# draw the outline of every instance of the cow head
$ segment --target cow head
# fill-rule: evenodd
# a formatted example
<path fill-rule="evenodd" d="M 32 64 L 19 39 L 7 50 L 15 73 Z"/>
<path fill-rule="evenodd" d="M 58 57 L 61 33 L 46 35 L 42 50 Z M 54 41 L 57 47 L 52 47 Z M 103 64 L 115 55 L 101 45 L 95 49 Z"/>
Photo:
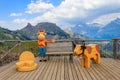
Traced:
<path fill-rule="evenodd" d="M 82 54 L 82 45 L 76 45 L 75 50 L 74 48 L 74 53 L 78 55 Z"/>
<path fill-rule="evenodd" d="M 38 40 L 44 40 L 45 38 L 45 30 L 39 30 L 38 33 Z"/>

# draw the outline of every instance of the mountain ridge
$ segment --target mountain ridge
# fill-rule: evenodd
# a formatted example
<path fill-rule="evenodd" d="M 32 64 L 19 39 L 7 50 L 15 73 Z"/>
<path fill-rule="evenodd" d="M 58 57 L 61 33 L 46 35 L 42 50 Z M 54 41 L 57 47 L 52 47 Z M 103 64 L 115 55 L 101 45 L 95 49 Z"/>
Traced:
<path fill-rule="evenodd" d="M 72 31 L 79 34 L 83 34 L 83 35 L 91 38 L 92 39 L 109 39 L 116 38 L 120 38 L 120 18 L 116 18 L 116 19 L 107 24 L 108 25 L 103 26 L 99 24 L 95 23 L 91 24 L 84 24 L 86 23 L 82 24 L 84 23 L 81 24 L 81 23 L 70 29 L 72 30 Z"/>
<path fill-rule="evenodd" d="M 38 23 L 38 24 L 34 26 L 29 23 L 22 29 L 20 30 L 12 31 L 8 29 L 5 29 L 0 27 L 0 33 L 1 37 L 0 40 L 37 40 L 37 34 L 38 30 L 43 29 L 45 30 L 47 35 L 46 34 L 46 39 L 66 39 L 70 38 L 70 35 L 62 30 L 62 29 L 55 24 L 54 23 L 44 22 L 40 22 L 42 23 Z M 8 35 L 10 35 L 8 36 L 5 35 L 7 34 Z M 9 36 L 10 36 L 12 37 L 10 38 Z"/>
<path fill-rule="evenodd" d="M 22 33 L 26 36 L 29 37 L 29 38 L 35 40 L 33 39 L 37 39 L 37 34 L 38 30 L 43 29 L 45 30 L 47 35 L 46 34 L 46 39 L 63 39 L 64 38 L 65 39 L 70 38 L 69 34 L 68 34 L 65 32 L 55 24 L 53 23 L 45 22 L 41 22 L 43 23 L 38 23 L 37 25 L 33 26 L 29 23 L 28 22 L 27 26 L 17 32 Z"/>

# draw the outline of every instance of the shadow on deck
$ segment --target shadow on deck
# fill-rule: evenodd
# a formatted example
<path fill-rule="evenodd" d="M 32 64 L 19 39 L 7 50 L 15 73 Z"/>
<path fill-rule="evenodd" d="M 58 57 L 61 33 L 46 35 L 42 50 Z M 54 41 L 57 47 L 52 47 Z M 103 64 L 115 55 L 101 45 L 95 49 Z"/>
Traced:
<path fill-rule="evenodd" d="M 16 71 L 15 63 L 17 62 L 13 62 L 4 66 L 0 67 L 0 80 L 120 80 L 120 60 L 115 60 L 111 58 L 101 58 L 101 62 L 100 66 L 99 64 L 93 64 L 93 62 L 90 69 L 84 68 L 81 67 L 80 64 L 79 58 L 75 56 L 74 58 L 73 56 L 73 62 L 69 60 L 69 57 L 65 56 L 52 56 L 54 57 L 50 57 L 50 60 L 46 62 L 38 62 L 39 60 L 40 59 L 36 58 L 36 63 L 38 63 L 38 67 L 37 70 L 36 70 L 29 72 L 20 72 Z"/>

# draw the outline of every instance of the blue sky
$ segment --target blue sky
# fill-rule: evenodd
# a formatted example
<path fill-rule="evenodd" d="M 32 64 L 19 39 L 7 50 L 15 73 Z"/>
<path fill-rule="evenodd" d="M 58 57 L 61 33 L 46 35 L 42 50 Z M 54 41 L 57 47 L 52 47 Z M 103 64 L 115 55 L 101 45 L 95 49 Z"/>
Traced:
<path fill-rule="evenodd" d="M 79 23 L 83 22 L 91 24 L 94 23 L 98 23 L 102 25 L 106 25 L 108 23 L 112 20 L 113 20 L 118 17 L 120 18 L 120 0 L 1 0 L 0 3 L 0 26 L 4 28 L 9 28 L 7 29 L 14 30 L 21 29 L 27 25 L 27 23 L 31 23 L 32 25 L 36 25 L 37 23 L 44 22 L 50 22 L 55 23 L 60 27 L 64 29 L 67 28 L 72 27 Z"/>

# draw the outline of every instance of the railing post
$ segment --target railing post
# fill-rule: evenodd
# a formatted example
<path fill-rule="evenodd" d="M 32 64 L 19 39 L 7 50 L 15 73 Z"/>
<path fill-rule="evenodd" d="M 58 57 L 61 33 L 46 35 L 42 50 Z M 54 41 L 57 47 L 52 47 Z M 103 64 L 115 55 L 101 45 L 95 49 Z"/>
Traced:
<path fill-rule="evenodd" d="M 118 55 L 117 57 L 117 46 L 118 40 L 120 40 L 120 39 L 119 39 L 115 38 L 117 39 L 113 39 L 113 49 L 114 59 L 117 59 Z"/>

